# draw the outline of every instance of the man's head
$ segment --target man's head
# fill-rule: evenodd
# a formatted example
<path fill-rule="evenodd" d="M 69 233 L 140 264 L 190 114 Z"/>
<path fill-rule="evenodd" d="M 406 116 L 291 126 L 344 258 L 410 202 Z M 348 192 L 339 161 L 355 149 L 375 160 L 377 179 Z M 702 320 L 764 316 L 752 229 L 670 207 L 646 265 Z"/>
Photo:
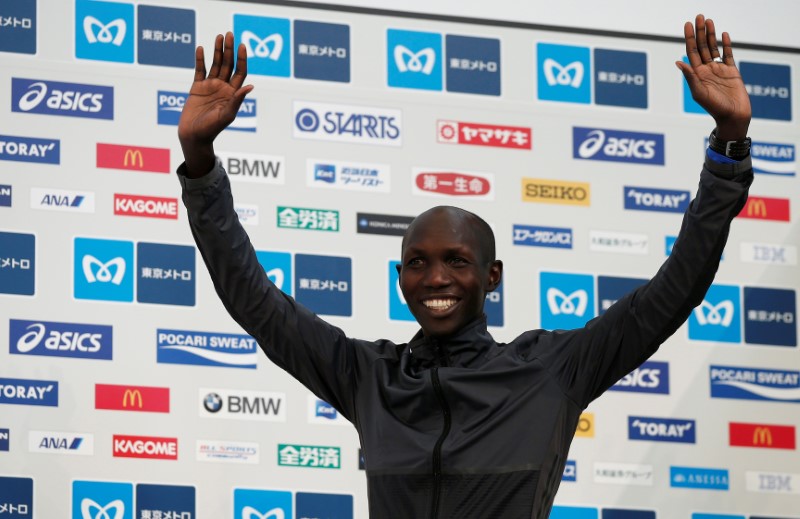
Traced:
<path fill-rule="evenodd" d="M 439 206 L 426 211 L 413 220 L 403 238 L 400 264 L 398 268 L 400 286 L 410 310 L 421 326 L 424 334 L 431 337 L 446 337 L 454 334 L 470 322 L 482 315 L 486 294 L 492 291 L 499 285 L 502 274 L 502 262 L 495 259 L 495 245 L 493 232 L 486 222 L 473 213 L 452 206 Z"/>

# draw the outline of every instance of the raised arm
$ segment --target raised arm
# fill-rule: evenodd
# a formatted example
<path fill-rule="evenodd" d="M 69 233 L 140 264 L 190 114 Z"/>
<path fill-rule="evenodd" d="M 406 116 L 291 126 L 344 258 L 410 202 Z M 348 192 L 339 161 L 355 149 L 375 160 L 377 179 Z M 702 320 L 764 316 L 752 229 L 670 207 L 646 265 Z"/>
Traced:
<path fill-rule="evenodd" d="M 244 44 L 239 44 L 236 54 L 235 73 L 234 66 L 233 34 L 229 32 L 224 35 L 217 35 L 215 39 L 213 59 L 210 71 L 206 74 L 204 51 L 202 46 L 197 46 L 194 80 L 190 90 L 190 94 L 183 108 L 178 127 L 178 134 L 186 165 L 186 177 L 197 178 L 206 174 L 214 167 L 215 161 L 213 142 L 219 133 L 232 123 L 246 95 L 253 89 L 252 85 L 243 86 L 247 73 L 247 58 Z"/>

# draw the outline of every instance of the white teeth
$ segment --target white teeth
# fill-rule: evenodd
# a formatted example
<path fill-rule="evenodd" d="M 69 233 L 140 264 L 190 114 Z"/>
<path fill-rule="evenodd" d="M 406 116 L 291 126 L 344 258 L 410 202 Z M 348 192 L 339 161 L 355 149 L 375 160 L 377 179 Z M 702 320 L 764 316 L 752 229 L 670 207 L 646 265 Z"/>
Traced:
<path fill-rule="evenodd" d="M 442 310 L 446 309 L 456 303 L 456 299 L 431 299 L 423 302 L 425 306 L 431 309 Z"/>

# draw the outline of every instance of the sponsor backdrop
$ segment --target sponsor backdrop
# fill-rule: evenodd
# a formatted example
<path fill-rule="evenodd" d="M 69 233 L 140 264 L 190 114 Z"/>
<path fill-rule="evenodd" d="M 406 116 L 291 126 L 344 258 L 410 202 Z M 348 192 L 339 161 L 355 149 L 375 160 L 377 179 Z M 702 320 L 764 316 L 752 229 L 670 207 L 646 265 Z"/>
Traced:
<path fill-rule="evenodd" d="M 342 417 L 265 359 L 254 340 L 235 325 L 219 303 L 191 238 L 173 170 L 182 162 L 175 129 L 191 80 L 195 44 L 211 45 L 214 33 L 231 30 L 246 46 L 254 91 L 216 147 L 232 181 L 239 215 L 248 230 L 266 272 L 282 290 L 354 336 L 405 341 L 418 330 L 397 287 L 395 268 L 402 234 L 412 216 L 436 204 L 456 204 L 483 215 L 494 228 L 505 269 L 504 285 L 486 300 L 491 331 L 503 342 L 530 328 L 578 328 L 651 276 L 667 256 L 695 188 L 711 119 L 692 101 L 672 61 L 683 57 L 682 43 L 615 34 L 583 34 L 546 28 L 236 2 L 17 1 L 0 3 L 0 48 L 5 72 L 0 80 L 0 459 L 0 516 L 7 518 L 151 519 L 366 518 L 366 487 L 357 435 Z M 752 45 L 736 53 L 752 101 L 755 179 L 750 200 L 735 222 L 714 286 L 689 319 L 652 359 L 623 379 L 583 414 L 571 451 L 552 518 L 800 518 L 800 458 L 796 449 L 800 412 L 800 358 L 797 335 L 798 247 L 798 52 Z"/>

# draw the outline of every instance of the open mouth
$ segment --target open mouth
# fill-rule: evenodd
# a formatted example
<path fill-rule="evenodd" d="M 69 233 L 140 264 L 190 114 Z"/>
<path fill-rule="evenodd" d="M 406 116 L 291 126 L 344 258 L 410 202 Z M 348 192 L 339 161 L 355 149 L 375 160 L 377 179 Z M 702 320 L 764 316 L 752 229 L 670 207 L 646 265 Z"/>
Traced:
<path fill-rule="evenodd" d="M 447 310 L 458 302 L 458 300 L 454 298 L 435 298 L 423 301 L 423 305 L 429 309 L 433 310 L 442 311 Z"/>

